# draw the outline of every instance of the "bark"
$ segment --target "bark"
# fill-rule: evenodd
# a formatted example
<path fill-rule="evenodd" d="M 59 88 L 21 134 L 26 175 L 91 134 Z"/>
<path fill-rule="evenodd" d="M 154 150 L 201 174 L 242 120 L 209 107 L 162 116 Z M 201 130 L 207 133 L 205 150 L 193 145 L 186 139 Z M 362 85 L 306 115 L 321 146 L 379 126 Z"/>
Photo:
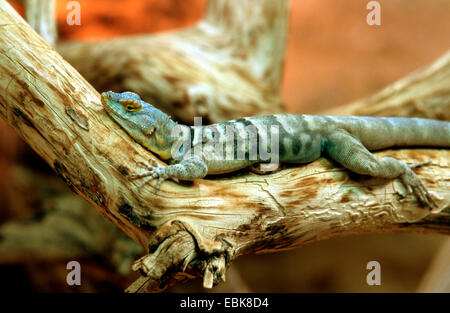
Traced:
<path fill-rule="evenodd" d="M 70 192 L 66 186 L 61 184 L 60 180 L 53 176 L 39 174 L 18 166 L 11 166 L 6 174 L 9 179 L 9 184 L 5 187 L 6 193 L 15 196 L 22 194 L 28 194 L 21 202 L 16 199 L 9 201 L 11 206 L 10 210 L 17 212 L 26 210 L 32 213 L 20 218 L 0 224 L 0 264 L 20 264 L 53 263 L 66 260 L 94 258 L 104 266 L 113 265 L 117 273 L 124 275 L 129 274 L 132 262 L 144 252 L 137 244 L 123 234 L 120 230 L 99 214 L 85 201 L 78 196 Z"/>
<path fill-rule="evenodd" d="M 207 12 L 203 20 L 193 27 L 177 31 L 154 35 L 146 35 L 126 37 L 100 42 L 78 42 L 62 44 L 57 49 L 97 90 L 133 91 L 141 95 L 144 100 L 154 104 L 181 122 L 193 124 L 193 116 L 201 116 L 209 122 L 219 122 L 250 115 L 280 113 L 283 109 L 280 96 L 280 89 L 285 49 L 288 19 L 289 0 L 256 0 L 242 1 L 237 5 L 231 0 L 211 0 L 208 4 Z"/>
<path fill-rule="evenodd" d="M 25 3 L 26 13 L 26 17 L 27 21 L 34 30 L 51 45 L 54 45 L 57 39 L 57 24 L 55 12 L 55 0 L 26 0 Z"/>
<path fill-rule="evenodd" d="M 406 116 L 436 119 L 450 121 L 450 52 L 447 52 L 430 66 L 420 70 L 418 70 L 375 94 L 366 98 L 357 101 L 344 107 L 338 107 L 327 112 L 328 114 L 337 115 L 383 116 Z"/>
<path fill-rule="evenodd" d="M 148 275 L 131 287 L 130 291 L 142 290 L 145 284 L 153 291 L 157 291 L 174 282 L 203 275 L 206 288 L 225 279 L 225 271 L 234 259 L 243 254 L 274 252 L 341 235 L 392 231 L 423 232 L 450 234 L 450 153 L 448 149 L 412 149 L 390 150 L 377 153 L 377 157 L 390 156 L 412 163 L 431 160 L 432 164 L 415 170 L 433 194 L 440 207 L 432 212 L 418 204 L 414 196 L 405 195 L 405 190 L 398 180 L 388 181 L 351 174 L 324 158 L 307 165 L 285 167 L 274 174 L 262 176 L 245 171 L 188 183 L 164 182 L 158 192 L 153 188 L 154 182 L 138 190 L 139 181 L 129 181 L 128 175 L 140 172 L 139 162 L 146 162 L 154 156 L 133 140 L 102 111 L 98 92 L 87 83 L 85 79 L 29 27 L 4 0 L 0 0 L 0 114 L 57 173 L 74 190 L 137 242 L 149 249 L 149 253 L 134 264 L 134 268 Z M 439 68 L 447 80 L 450 70 L 448 57 L 430 66 Z M 434 80 L 429 77 L 420 85 L 435 89 Z M 448 86 L 443 85 L 439 94 L 448 95 Z M 394 91 L 391 98 L 402 97 L 403 92 Z M 442 97 L 443 105 L 448 105 L 448 97 Z"/>

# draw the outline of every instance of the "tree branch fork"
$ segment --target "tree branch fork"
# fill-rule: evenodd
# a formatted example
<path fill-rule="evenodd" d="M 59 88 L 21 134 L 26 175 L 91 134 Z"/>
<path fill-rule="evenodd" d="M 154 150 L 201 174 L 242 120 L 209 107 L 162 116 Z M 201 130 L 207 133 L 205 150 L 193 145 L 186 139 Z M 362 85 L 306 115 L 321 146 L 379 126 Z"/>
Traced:
<path fill-rule="evenodd" d="M 135 142 L 109 118 L 102 108 L 98 92 L 70 65 L 32 30 L 4 0 L 0 0 L 0 114 L 70 187 L 133 239 L 149 250 L 149 254 L 137 261 L 133 268 L 147 275 L 131 287 L 129 291 L 140 291 L 145 283 L 154 291 L 158 291 L 178 280 L 184 280 L 203 275 L 205 288 L 225 279 L 225 271 L 234 259 L 243 254 L 275 252 L 336 236 L 351 234 L 390 231 L 410 231 L 450 234 L 450 152 L 445 149 L 412 149 L 388 150 L 377 153 L 377 157 L 390 156 L 412 163 L 431 161 L 432 164 L 414 169 L 438 202 L 440 208 L 431 212 L 419 205 L 414 197 L 406 194 L 404 186 L 397 180 L 388 181 L 351 174 L 324 158 L 307 165 L 290 166 L 272 174 L 263 176 L 244 171 L 188 183 L 164 182 L 157 192 L 151 183 L 138 190 L 139 181 L 130 181 L 129 175 L 139 172 L 138 164 L 154 158 L 152 154 Z M 444 70 L 449 71 L 449 64 L 445 64 Z"/>

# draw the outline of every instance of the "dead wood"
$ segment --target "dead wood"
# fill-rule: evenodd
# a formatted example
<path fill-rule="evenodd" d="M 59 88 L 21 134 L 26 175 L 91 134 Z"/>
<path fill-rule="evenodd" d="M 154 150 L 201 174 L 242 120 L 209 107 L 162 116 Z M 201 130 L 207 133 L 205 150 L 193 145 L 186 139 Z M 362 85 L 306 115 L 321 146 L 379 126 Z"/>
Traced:
<path fill-rule="evenodd" d="M 55 0 L 25 0 L 25 7 L 26 17 L 27 21 L 34 30 L 51 45 L 54 45 L 57 39 L 57 23 L 55 10 L 56 6 Z"/>
<path fill-rule="evenodd" d="M 250 115 L 279 113 L 284 111 L 280 96 L 280 90 L 288 22 L 289 0 L 257 0 L 243 1 L 236 5 L 232 0 L 210 0 L 205 18 L 193 27 L 161 34 L 124 37 L 100 42 L 78 42 L 62 44 L 57 49 L 98 91 L 113 90 L 117 92 L 130 90 L 140 94 L 143 99 L 154 104 L 181 122 L 193 124 L 193 116 L 202 116 L 207 122 L 219 122 Z"/>
<path fill-rule="evenodd" d="M 128 176 L 141 170 L 137 164 L 151 159 L 153 155 L 135 142 L 102 111 L 98 92 L 71 66 L 29 27 L 4 0 L 0 0 L 0 114 L 55 171 L 68 185 L 137 242 L 149 249 L 150 253 L 139 260 L 134 267 L 148 276 L 145 280 L 153 291 L 161 290 L 170 283 L 203 275 L 205 287 L 210 287 L 224 279 L 226 268 L 241 254 L 274 252 L 340 235 L 393 231 L 450 233 L 450 151 L 446 149 L 411 149 L 389 150 L 378 153 L 378 157 L 390 156 L 412 163 L 431 160 L 432 164 L 416 170 L 427 187 L 435 196 L 440 208 L 432 212 L 418 204 L 414 196 L 406 195 L 403 186 L 397 181 L 388 181 L 354 175 L 323 158 L 308 165 L 287 167 L 271 175 L 261 176 L 244 171 L 228 175 L 182 184 L 166 181 L 158 192 L 153 188 L 154 183 L 137 190 L 138 181 L 129 181 Z M 448 58 L 437 62 L 443 76 L 448 80 L 450 69 Z M 440 93 L 448 96 L 448 85 L 443 85 Z M 441 97 L 442 105 L 449 105 L 448 97 Z M 435 88 L 433 78 L 423 78 L 430 81 L 429 88 Z M 396 92 L 396 96 L 401 97 L 403 92 Z"/>
<path fill-rule="evenodd" d="M 54 263 L 62 260 L 87 258 L 95 256 L 104 265 L 113 265 L 117 272 L 123 275 L 129 274 L 131 264 L 137 256 L 143 253 L 142 249 L 137 244 L 127 237 L 116 227 L 97 212 L 85 201 L 75 194 L 70 192 L 66 186 L 56 177 L 36 173 L 20 166 L 11 166 L 8 171 L 9 184 L 4 187 L 10 196 L 27 195 L 22 201 L 11 199 L 11 206 L 17 205 L 21 208 L 10 208 L 14 211 L 24 210 L 23 205 L 31 214 L 0 224 L 0 264 L 19 264 Z"/>
<path fill-rule="evenodd" d="M 343 107 L 337 107 L 326 112 L 327 114 L 336 115 L 382 116 L 418 117 L 450 121 L 450 52 L 447 52 L 430 66 L 416 71 L 373 95 L 354 102 Z"/>

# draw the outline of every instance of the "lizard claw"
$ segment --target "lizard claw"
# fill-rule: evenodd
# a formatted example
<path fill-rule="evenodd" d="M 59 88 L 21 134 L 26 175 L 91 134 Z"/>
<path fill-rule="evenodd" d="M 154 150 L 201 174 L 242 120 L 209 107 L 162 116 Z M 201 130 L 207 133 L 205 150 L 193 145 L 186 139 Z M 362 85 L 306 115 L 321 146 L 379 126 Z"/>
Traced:
<path fill-rule="evenodd" d="M 431 164 L 431 161 L 427 161 L 425 162 L 415 163 L 407 164 L 411 169 L 427 165 Z"/>
<path fill-rule="evenodd" d="M 152 170 L 156 167 L 158 167 L 158 164 L 155 159 L 151 159 L 150 161 L 150 165 L 146 164 L 148 163 L 139 162 L 136 164 L 140 167 L 151 171 Z"/>
<path fill-rule="evenodd" d="M 403 183 L 409 192 L 414 194 L 418 197 L 419 201 L 426 205 L 431 209 L 439 206 L 425 187 L 420 179 L 411 169 L 412 168 L 424 165 L 430 162 L 425 162 L 423 163 L 409 165 L 406 172 L 400 177 Z"/>
<path fill-rule="evenodd" d="M 155 178 L 159 178 L 155 186 L 157 190 L 159 189 L 161 184 L 164 180 L 168 178 L 167 168 L 162 166 L 159 166 L 157 162 L 153 159 L 152 159 L 150 163 L 152 164 L 150 165 L 140 162 L 137 165 L 140 167 L 147 169 L 148 170 L 139 174 L 133 174 L 129 176 L 129 179 L 133 179 L 144 178 L 145 176 L 145 179 L 138 187 L 139 190 L 141 188 L 150 181 Z"/>
<path fill-rule="evenodd" d="M 155 186 L 155 188 L 158 190 L 159 189 L 161 184 L 165 179 L 164 177 L 160 176 L 159 175 L 158 180 Z"/>

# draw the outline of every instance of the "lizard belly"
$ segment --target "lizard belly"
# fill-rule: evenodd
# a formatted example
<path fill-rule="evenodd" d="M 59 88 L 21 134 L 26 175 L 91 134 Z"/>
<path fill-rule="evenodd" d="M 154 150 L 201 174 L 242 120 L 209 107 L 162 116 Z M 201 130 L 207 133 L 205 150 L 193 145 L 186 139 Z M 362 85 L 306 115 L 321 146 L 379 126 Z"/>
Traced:
<path fill-rule="evenodd" d="M 208 174 L 221 174 L 233 172 L 247 167 L 255 162 L 250 161 L 246 160 L 205 160 L 206 163 L 208 168 Z"/>
<path fill-rule="evenodd" d="M 322 141 L 320 137 L 313 134 L 302 133 L 296 136 L 288 136 L 280 139 L 279 150 L 280 161 L 288 163 L 307 163 L 313 161 L 317 159 L 321 156 L 322 148 Z"/>

